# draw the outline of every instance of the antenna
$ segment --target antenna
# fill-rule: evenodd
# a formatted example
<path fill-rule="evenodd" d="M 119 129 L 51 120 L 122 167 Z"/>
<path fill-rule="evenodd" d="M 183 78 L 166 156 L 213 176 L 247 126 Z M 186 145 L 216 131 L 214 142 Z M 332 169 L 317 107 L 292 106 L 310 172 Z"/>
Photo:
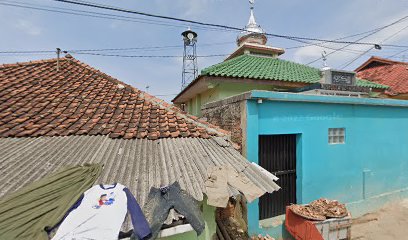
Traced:
<path fill-rule="evenodd" d="M 61 50 L 60 48 L 56 48 L 57 58 L 57 71 L 59 71 L 60 67 L 60 61 L 59 63 Z"/>
<path fill-rule="evenodd" d="M 196 51 L 197 33 L 196 33 L 189 28 L 186 32 L 185 30 L 182 34 L 184 43 L 183 63 L 182 80 L 182 84 L 181 88 L 183 89 L 186 87 L 197 77 L 198 73 L 197 56 Z"/>

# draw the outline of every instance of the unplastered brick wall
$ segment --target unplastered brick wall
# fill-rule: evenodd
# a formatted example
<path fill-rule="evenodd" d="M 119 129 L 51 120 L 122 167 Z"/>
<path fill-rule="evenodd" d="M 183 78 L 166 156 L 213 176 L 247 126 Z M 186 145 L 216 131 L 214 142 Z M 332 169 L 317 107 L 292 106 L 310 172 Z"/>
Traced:
<path fill-rule="evenodd" d="M 239 99 L 235 98 L 229 98 L 220 101 L 209 103 L 203 106 L 202 110 L 202 117 L 206 119 L 210 123 L 218 126 L 223 129 L 231 132 L 231 140 L 235 143 L 239 145 L 241 153 L 242 153 L 242 147 L 243 127 L 241 123 L 242 116 L 244 108 L 244 102 Z"/>

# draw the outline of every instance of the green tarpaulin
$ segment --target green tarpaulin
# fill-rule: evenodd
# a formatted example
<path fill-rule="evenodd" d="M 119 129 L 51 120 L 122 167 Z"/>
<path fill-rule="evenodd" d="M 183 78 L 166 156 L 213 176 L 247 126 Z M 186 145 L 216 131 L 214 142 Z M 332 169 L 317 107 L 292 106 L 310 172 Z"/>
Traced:
<path fill-rule="evenodd" d="M 83 192 L 90 188 L 98 178 L 102 170 L 102 165 L 94 164 L 96 165 L 90 165 L 70 167 L 66 167 L 55 173 L 47 176 L 22 188 L 19 190 L 0 199 L 0 240 L 26 239 L 34 240 L 47 240 L 48 236 L 44 228 L 56 225 L 62 219 L 69 208 L 73 205 Z"/>

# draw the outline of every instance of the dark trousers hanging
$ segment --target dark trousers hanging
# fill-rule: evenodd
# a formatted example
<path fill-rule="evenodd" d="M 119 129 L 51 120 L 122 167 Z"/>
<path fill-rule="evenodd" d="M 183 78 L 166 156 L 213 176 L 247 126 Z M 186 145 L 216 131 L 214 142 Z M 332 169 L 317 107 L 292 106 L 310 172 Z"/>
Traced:
<path fill-rule="evenodd" d="M 181 189 L 179 183 L 177 182 L 163 188 L 151 188 L 146 205 L 143 207 L 147 221 L 149 222 L 152 233 L 151 239 L 155 239 L 157 236 L 165 220 L 167 219 L 170 209 L 173 208 L 179 213 L 183 215 L 197 233 L 199 235 L 201 234 L 205 227 L 204 219 L 199 208 L 199 202 L 190 196 L 188 193 Z"/>

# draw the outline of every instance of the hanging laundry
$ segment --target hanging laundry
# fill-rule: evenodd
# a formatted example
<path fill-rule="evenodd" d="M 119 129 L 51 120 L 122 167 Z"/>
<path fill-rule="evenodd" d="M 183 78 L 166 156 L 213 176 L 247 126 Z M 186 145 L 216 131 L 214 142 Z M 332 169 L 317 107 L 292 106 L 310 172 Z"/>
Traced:
<path fill-rule="evenodd" d="M 124 186 L 120 184 L 114 184 L 112 185 L 96 185 L 86 191 L 67 216 L 59 227 L 58 230 L 52 240 L 92 239 L 97 240 L 114 239 L 118 239 L 119 233 L 127 212 L 130 212 L 131 220 L 136 236 L 140 239 L 147 239 L 151 234 L 150 228 L 142 211 L 136 200 L 130 191 Z"/>
<path fill-rule="evenodd" d="M 147 219 L 151 227 L 152 233 L 151 239 L 156 239 L 163 224 L 169 216 L 169 213 L 172 208 L 185 217 L 187 221 L 200 236 L 205 227 L 205 224 L 199 208 L 199 202 L 193 198 L 185 191 L 181 189 L 178 182 L 174 182 L 173 184 L 160 188 L 151 188 L 148 197 L 146 205 L 143 207 Z"/>
<path fill-rule="evenodd" d="M 246 198 L 250 202 L 262 196 L 265 192 L 248 179 L 243 173 L 239 173 L 231 167 L 225 166 L 216 166 L 209 169 L 207 173 L 208 177 L 205 182 L 206 194 L 208 199 L 207 202 L 208 204 L 213 206 L 225 208 L 227 206 L 230 195 L 228 189 L 228 185 L 240 191 Z"/>
<path fill-rule="evenodd" d="M 91 187 L 99 177 L 102 169 L 102 165 L 97 164 L 82 166 L 66 167 L 56 172 L 26 186 L 4 198 L 0 202 L 0 239 L 5 240 L 24 239 L 47 240 L 49 239 L 48 233 L 44 229 L 50 226 L 54 226 L 63 219 L 64 215 L 71 205 L 73 205 L 85 190 Z"/>
<path fill-rule="evenodd" d="M 167 219 L 164 222 L 165 225 L 171 225 L 173 222 L 178 221 L 182 219 L 185 219 L 185 217 L 177 212 L 174 208 L 170 209 Z"/>

